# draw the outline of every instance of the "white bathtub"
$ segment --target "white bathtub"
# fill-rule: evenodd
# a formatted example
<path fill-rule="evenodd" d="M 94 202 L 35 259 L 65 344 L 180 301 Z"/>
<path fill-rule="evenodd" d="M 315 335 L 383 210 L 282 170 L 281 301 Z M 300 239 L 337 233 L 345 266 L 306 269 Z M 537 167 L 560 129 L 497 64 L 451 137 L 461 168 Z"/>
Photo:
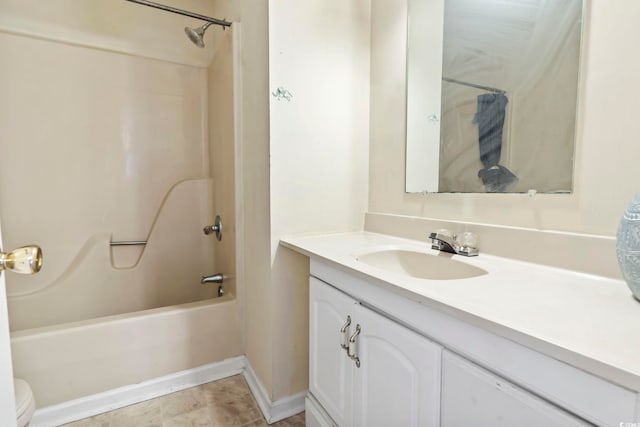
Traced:
<path fill-rule="evenodd" d="M 198 302 L 88 320 L 14 332 L 11 339 L 14 369 L 14 375 L 28 381 L 34 392 L 38 408 L 44 407 L 75 399 L 230 358 L 243 354 L 237 298 L 230 294 L 223 297 Z"/>

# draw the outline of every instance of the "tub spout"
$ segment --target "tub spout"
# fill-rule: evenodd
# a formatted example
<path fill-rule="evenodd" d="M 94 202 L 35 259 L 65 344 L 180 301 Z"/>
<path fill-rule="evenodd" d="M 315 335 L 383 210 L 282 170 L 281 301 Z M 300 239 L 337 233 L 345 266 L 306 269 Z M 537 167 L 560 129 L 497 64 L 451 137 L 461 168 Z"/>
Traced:
<path fill-rule="evenodd" d="M 216 283 L 223 283 L 224 277 L 225 276 L 221 273 L 211 275 L 207 276 L 203 276 L 201 280 L 201 284 Z"/>

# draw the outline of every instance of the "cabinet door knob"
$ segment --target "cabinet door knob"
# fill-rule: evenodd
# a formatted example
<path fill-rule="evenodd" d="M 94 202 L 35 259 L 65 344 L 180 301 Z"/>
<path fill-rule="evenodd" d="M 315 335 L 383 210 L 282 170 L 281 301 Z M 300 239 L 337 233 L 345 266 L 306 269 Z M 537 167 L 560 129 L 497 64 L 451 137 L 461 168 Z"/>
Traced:
<path fill-rule="evenodd" d="M 360 360 L 356 353 L 356 342 L 357 338 L 361 331 L 361 328 L 359 324 L 357 324 L 356 329 L 349 339 L 349 345 L 348 343 L 347 353 L 351 360 L 355 362 L 357 368 L 361 367 L 360 366 Z"/>
<path fill-rule="evenodd" d="M 349 345 L 349 327 L 351 324 L 351 318 L 349 314 L 345 323 L 341 328 L 340 331 L 343 335 L 343 343 L 341 343 L 340 347 L 348 352 L 349 348 L 348 343 Z"/>

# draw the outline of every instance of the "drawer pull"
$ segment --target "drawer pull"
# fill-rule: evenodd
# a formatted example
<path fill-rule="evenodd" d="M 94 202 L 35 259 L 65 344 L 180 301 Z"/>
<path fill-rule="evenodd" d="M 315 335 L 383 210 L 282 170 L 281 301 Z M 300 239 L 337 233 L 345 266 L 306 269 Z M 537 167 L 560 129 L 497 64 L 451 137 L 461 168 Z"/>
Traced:
<path fill-rule="evenodd" d="M 348 343 L 349 345 L 349 327 L 351 324 L 351 318 L 349 314 L 345 323 L 340 330 L 340 331 L 343 335 L 343 343 L 340 345 L 342 349 L 346 350 L 348 352 L 349 348 Z"/>
<path fill-rule="evenodd" d="M 347 351 L 348 356 L 355 362 L 357 368 L 361 367 L 360 366 L 360 360 L 356 353 L 356 342 L 357 338 L 361 331 L 361 328 L 359 324 L 357 324 L 356 329 L 352 336 L 349 339 L 349 343 Z"/>

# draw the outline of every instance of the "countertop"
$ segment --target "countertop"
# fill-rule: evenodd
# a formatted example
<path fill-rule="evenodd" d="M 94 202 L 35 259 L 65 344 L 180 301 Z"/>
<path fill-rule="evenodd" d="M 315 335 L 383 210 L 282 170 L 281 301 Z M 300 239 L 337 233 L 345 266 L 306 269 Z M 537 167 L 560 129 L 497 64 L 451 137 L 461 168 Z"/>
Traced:
<path fill-rule="evenodd" d="M 347 269 L 362 277 L 374 279 L 372 285 L 383 282 L 388 289 L 394 289 L 407 298 L 436 307 L 440 306 L 468 322 L 477 319 L 486 320 L 481 325 L 492 324 L 491 331 L 526 346 L 634 391 L 640 391 L 640 303 L 633 298 L 626 284 L 622 281 L 483 254 L 476 257 L 452 256 L 457 260 L 485 269 L 488 274 L 468 279 L 452 280 L 430 280 L 414 278 L 374 267 L 356 260 L 356 254 L 373 249 L 397 248 L 431 251 L 429 242 L 422 242 L 367 232 L 352 232 L 311 236 L 289 236 L 281 239 L 281 245 L 306 255 Z"/>

